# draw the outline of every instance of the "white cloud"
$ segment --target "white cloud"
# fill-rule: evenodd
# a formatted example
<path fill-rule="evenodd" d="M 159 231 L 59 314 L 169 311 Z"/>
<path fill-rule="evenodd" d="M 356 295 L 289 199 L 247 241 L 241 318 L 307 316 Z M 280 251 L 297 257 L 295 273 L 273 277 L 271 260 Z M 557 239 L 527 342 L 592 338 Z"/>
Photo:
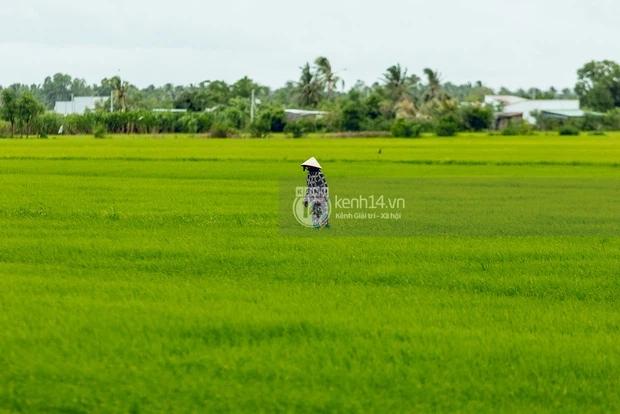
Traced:
<path fill-rule="evenodd" d="M 377 2 L 318 0 L 307 2 L 277 0 L 209 2 L 194 0 L 159 1 L 81 0 L 24 0 L 0 7 L 0 55 L 3 63 L 0 69 L 0 84 L 41 82 L 46 75 L 61 71 L 95 82 L 120 70 L 123 77 L 139 85 L 196 82 L 207 79 L 234 80 L 246 74 L 274 87 L 298 76 L 298 67 L 320 54 L 327 55 L 351 85 L 357 78 L 373 83 L 388 65 L 399 62 L 418 74 L 426 66 L 438 69 L 446 80 L 461 82 L 481 80 L 495 86 L 569 86 L 575 83 L 575 70 L 587 60 L 607 58 L 620 60 L 620 29 L 614 20 L 620 13 L 620 4 L 612 0 L 524 0 L 518 2 L 499 0 L 409 0 L 389 0 Z"/>

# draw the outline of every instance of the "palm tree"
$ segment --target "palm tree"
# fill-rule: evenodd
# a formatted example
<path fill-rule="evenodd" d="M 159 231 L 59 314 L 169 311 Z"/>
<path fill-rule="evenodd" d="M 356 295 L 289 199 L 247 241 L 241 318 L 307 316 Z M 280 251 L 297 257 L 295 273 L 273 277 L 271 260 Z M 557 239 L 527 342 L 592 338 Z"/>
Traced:
<path fill-rule="evenodd" d="M 419 78 L 415 75 L 408 76 L 407 69 L 403 69 L 399 63 L 388 68 L 383 76 L 383 80 L 385 84 L 385 87 L 393 101 L 394 102 L 398 102 L 410 92 L 411 88 L 415 86 L 419 82 Z"/>
<path fill-rule="evenodd" d="M 433 70 L 429 68 L 425 68 L 424 72 L 427 78 L 427 83 L 428 83 L 426 91 L 424 95 L 424 100 L 425 102 L 441 100 L 445 97 L 441 86 L 440 77 L 437 71 L 433 71 Z"/>
<path fill-rule="evenodd" d="M 316 74 L 312 72 L 311 65 L 307 63 L 301 68 L 301 76 L 297 85 L 301 106 L 314 107 L 320 102 L 321 86 Z"/>
<path fill-rule="evenodd" d="M 319 74 L 322 81 L 326 87 L 328 97 L 332 98 L 337 83 L 341 80 L 333 71 L 330 61 L 325 57 L 321 56 L 315 60 L 315 64 L 317 69 L 317 73 Z"/>
<path fill-rule="evenodd" d="M 127 90 L 129 85 L 128 82 L 122 82 L 119 76 L 115 76 L 110 79 L 110 83 L 115 95 L 116 100 L 120 107 L 122 112 L 125 112 L 127 108 L 126 100 L 127 94 Z"/>

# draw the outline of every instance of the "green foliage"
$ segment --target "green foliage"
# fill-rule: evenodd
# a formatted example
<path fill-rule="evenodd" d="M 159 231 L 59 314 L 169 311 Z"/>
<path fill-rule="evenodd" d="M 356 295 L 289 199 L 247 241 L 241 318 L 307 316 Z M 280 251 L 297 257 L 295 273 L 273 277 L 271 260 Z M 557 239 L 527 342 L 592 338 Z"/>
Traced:
<path fill-rule="evenodd" d="M 301 69 L 301 73 L 300 78 L 297 84 L 297 89 L 298 103 L 303 107 L 315 108 L 321 102 L 323 91 L 323 85 L 321 82 L 320 75 L 313 71 L 309 63 L 306 63 Z"/>
<path fill-rule="evenodd" d="M 1 118 L 9 122 L 10 126 L 10 135 L 13 136 L 15 129 L 15 125 L 19 117 L 19 113 L 18 104 L 19 97 L 15 91 L 11 89 L 2 89 L 0 96 L 0 112 Z"/>
<path fill-rule="evenodd" d="M 401 118 L 394 121 L 391 128 L 391 132 L 392 136 L 405 138 L 418 137 L 420 136 L 422 130 L 422 126 L 414 121 Z"/>
<path fill-rule="evenodd" d="M 487 130 L 491 128 L 493 121 L 493 109 L 487 106 L 471 104 L 462 106 L 459 110 L 463 125 L 463 129 L 471 131 L 478 131 Z"/>
<path fill-rule="evenodd" d="M 6 138 L 11 136 L 11 127 L 10 123 L 2 120 L 0 120 L 0 138 Z"/>
<path fill-rule="evenodd" d="M 63 116 L 55 113 L 48 112 L 39 116 L 35 121 L 34 126 L 34 130 L 40 135 L 53 135 L 57 134 L 63 124 Z"/>
<path fill-rule="evenodd" d="M 586 107 L 595 110 L 604 112 L 620 106 L 620 65 L 614 61 L 605 60 L 603 61 L 591 61 L 578 70 L 578 81 L 575 89 L 581 100 L 581 104 Z"/>
<path fill-rule="evenodd" d="M 289 134 L 294 138 L 300 138 L 304 136 L 307 131 L 303 121 L 299 120 L 299 121 L 288 122 L 285 128 L 285 132 Z"/>
<path fill-rule="evenodd" d="M 559 135 L 564 136 L 577 136 L 580 134 L 580 130 L 575 126 L 566 124 L 568 125 L 563 125 L 559 130 Z"/>
<path fill-rule="evenodd" d="M 99 123 L 94 127 L 93 132 L 94 138 L 101 139 L 105 138 L 106 134 L 106 129 L 104 125 L 100 123 Z"/>
<path fill-rule="evenodd" d="M 32 127 L 34 122 L 39 115 L 44 112 L 44 107 L 31 93 L 27 92 L 17 98 L 16 104 L 17 115 L 16 119 L 21 133 L 27 136 L 32 133 Z"/>
<path fill-rule="evenodd" d="M 220 121 L 224 123 L 235 129 L 243 129 L 245 125 L 246 117 L 244 113 L 241 109 L 234 107 L 228 107 L 219 113 Z"/>
<path fill-rule="evenodd" d="M 395 104 L 404 98 L 412 98 L 414 90 L 421 79 L 415 75 L 409 75 L 407 68 L 404 68 L 399 64 L 388 67 L 383 76 L 383 82 L 386 93 L 392 104 Z"/>
<path fill-rule="evenodd" d="M 515 136 L 519 135 L 521 136 L 525 136 L 533 134 L 533 127 L 528 122 L 521 120 L 516 121 L 511 121 L 509 125 L 501 131 L 502 135 L 507 136 Z"/>
<path fill-rule="evenodd" d="M 185 133 L 189 133 L 194 134 L 198 132 L 199 128 L 199 124 L 197 118 L 191 115 L 187 114 L 178 119 L 177 124 L 176 131 Z"/>
<path fill-rule="evenodd" d="M 93 127 L 95 123 L 96 115 L 92 114 L 80 115 L 75 114 L 71 114 L 64 117 L 63 122 L 63 129 L 65 134 L 75 135 L 76 134 L 91 134 L 93 131 Z M 119 117 L 112 114 L 107 117 L 108 123 L 111 120 L 115 120 Z M 118 130 L 118 132 L 126 132 L 122 131 Z"/>
<path fill-rule="evenodd" d="M 342 108 L 341 120 L 342 124 L 342 129 L 346 131 L 358 131 L 361 129 L 365 114 L 364 109 L 360 103 L 352 100 L 347 100 Z"/>
<path fill-rule="evenodd" d="M 209 131 L 209 136 L 216 138 L 227 138 L 233 134 L 233 129 L 224 119 L 218 119 L 213 122 Z"/>
<path fill-rule="evenodd" d="M 271 120 L 269 116 L 259 116 L 254 122 L 250 124 L 249 129 L 251 136 L 257 138 L 264 138 L 268 136 L 271 131 Z"/>
<path fill-rule="evenodd" d="M 437 136 L 444 137 L 450 137 L 456 135 L 459 130 L 460 124 L 458 116 L 454 113 L 449 113 L 439 117 L 439 118 L 436 122 L 435 128 L 435 132 Z"/>
<path fill-rule="evenodd" d="M 603 128 L 610 131 L 620 131 L 620 107 L 610 111 L 605 114 L 602 119 Z"/>
<path fill-rule="evenodd" d="M 261 107 L 258 114 L 258 119 L 264 129 L 268 132 L 283 132 L 286 124 L 284 109 L 276 106 L 267 106 L 265 107 Z"/>
<path fill-rule="evenodd" d="M 56 101 L 70 101 L 74 92 L 72 89 L 72 77 L 68 74 L 57 73 L 52 76 L 45 77 L 41 90 L 44 103 L 48 109 L 52 109 Z"/>
<path fill-rule="evenodd" d="M 199 114 L 192 114 L 196 122 L 197 128 L 196 132 L 200 133 L 204 133 L 209 131 L 214 121 L 214 115 L 210 113 L 201 113 Z"/>
<path fill-rule="evenodd" d="M 315 61 L 316 71 L 320 82 L 325 90 L 326 94 L 329 99 L 333 98 L 336 88 L 337 84 L 340 80 L 340 79 L 335 73 L 332 68 L 331 62 L 325 56 L 319 56 Z"/>
<path fill-rule="evenodd" d="M 604 129 L 604 116 L 597 114 L 586 113 L 583 118 L 579 122 L 579 129 L 585 131 L 596 131 Z"/>

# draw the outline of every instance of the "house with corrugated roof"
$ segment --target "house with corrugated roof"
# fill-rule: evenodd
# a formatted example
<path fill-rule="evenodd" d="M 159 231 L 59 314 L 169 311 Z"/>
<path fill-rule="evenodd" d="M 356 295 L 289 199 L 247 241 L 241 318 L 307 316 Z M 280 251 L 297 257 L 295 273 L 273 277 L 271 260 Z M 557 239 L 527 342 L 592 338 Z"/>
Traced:
<path fill-rule="evenodd" d="M 505 118 L 505 115 L 510 115 L 511 118 L 519 116 L 524 120 L 531 124 L 536 124 L 537 120 L 535 114 L 555 114 L 556 117 L 563 117 L 563 119 L 579 117 L 583 117 L 585 113 L 580 108 L 580 104 L 579 100 L 562 99 L 554 99 L 532 100 L 520 97 L 507 95 L 490 95 L 485 97 L 485 103 L 494 107 L 496 111 L 496 118 Z"/>
<path fill-rule="evenodd" d="M 95 110 L 98 103 L 103 103 L 108 97 L 86 96 L 84 97 L 73 97 L 71 101 L 55 101 L 54 112 L 64 115 L 75 114 L 83 114 L 88 111 L 92 111 Z"/>

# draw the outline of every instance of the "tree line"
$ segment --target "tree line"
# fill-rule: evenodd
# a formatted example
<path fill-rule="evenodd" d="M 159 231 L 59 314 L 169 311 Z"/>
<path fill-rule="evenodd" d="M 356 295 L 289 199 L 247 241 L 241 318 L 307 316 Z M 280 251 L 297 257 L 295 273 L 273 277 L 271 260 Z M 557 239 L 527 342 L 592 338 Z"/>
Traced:
<path fill-rule="evenodd" d="M 103 79 L 99 84 L 88 84 L 85 80 L 59 73 L 45 78 L 42 84 L 14 84 L 0 89 L 0 114 L 10 135 L 50 134 L 62 132 L 91 133 L 95 128 L 113 132 L 211 132 L 218 136 L 245 130 L 259 136 L 288 129 L 296 134 L 315 130 L 332 131 L 391 131 L 397 135 L 432 131 L 448 135 L 461 130 L 482 130 L 491 128 L 493 112 L 483 104 L 483 96 L 491 94 L 509 94 L 533 99 L 580 98 L 584 108 L 605 113 L 612 110 L 611 119 L 600 123 L 606 127 L 613 126 L 614 109 L 620 107 L 620 65 L 611 61 L 592 61 L 578 70 L 576 88 L 559 90 L 552 87 L 546 90 L 534 88 L 514 90 L 502 88 L 496 91 L 480 82 L 459 85 L 443 81 L 437 71 L 427 68 L 418 76 L 399 64 L 389 66 L 377 81 L 370 85 L 360 81 L 347 87 L 326 56 L 300 66 L 299 79 L 274 90 L 247 77 L 232 83 L 221 81 L 205 81 L 198 84 L 138 87 L 116 76 Z M 93 113 L 82 116 L 60 117 L 49 112 L 57 101 L 69 101 L 75 96 L 101 96 L 107 99 Z M 284 108 L 320 109 L 328 113 L 323 119 L 303 120 L 295 123 L 287 122 L 283 112 Z M 254 94 L 259 103 L 256 119 L 250 120 L 250 97 Z M 152 113 L 155 108 L 187 110 L 186 114 Z"/>

